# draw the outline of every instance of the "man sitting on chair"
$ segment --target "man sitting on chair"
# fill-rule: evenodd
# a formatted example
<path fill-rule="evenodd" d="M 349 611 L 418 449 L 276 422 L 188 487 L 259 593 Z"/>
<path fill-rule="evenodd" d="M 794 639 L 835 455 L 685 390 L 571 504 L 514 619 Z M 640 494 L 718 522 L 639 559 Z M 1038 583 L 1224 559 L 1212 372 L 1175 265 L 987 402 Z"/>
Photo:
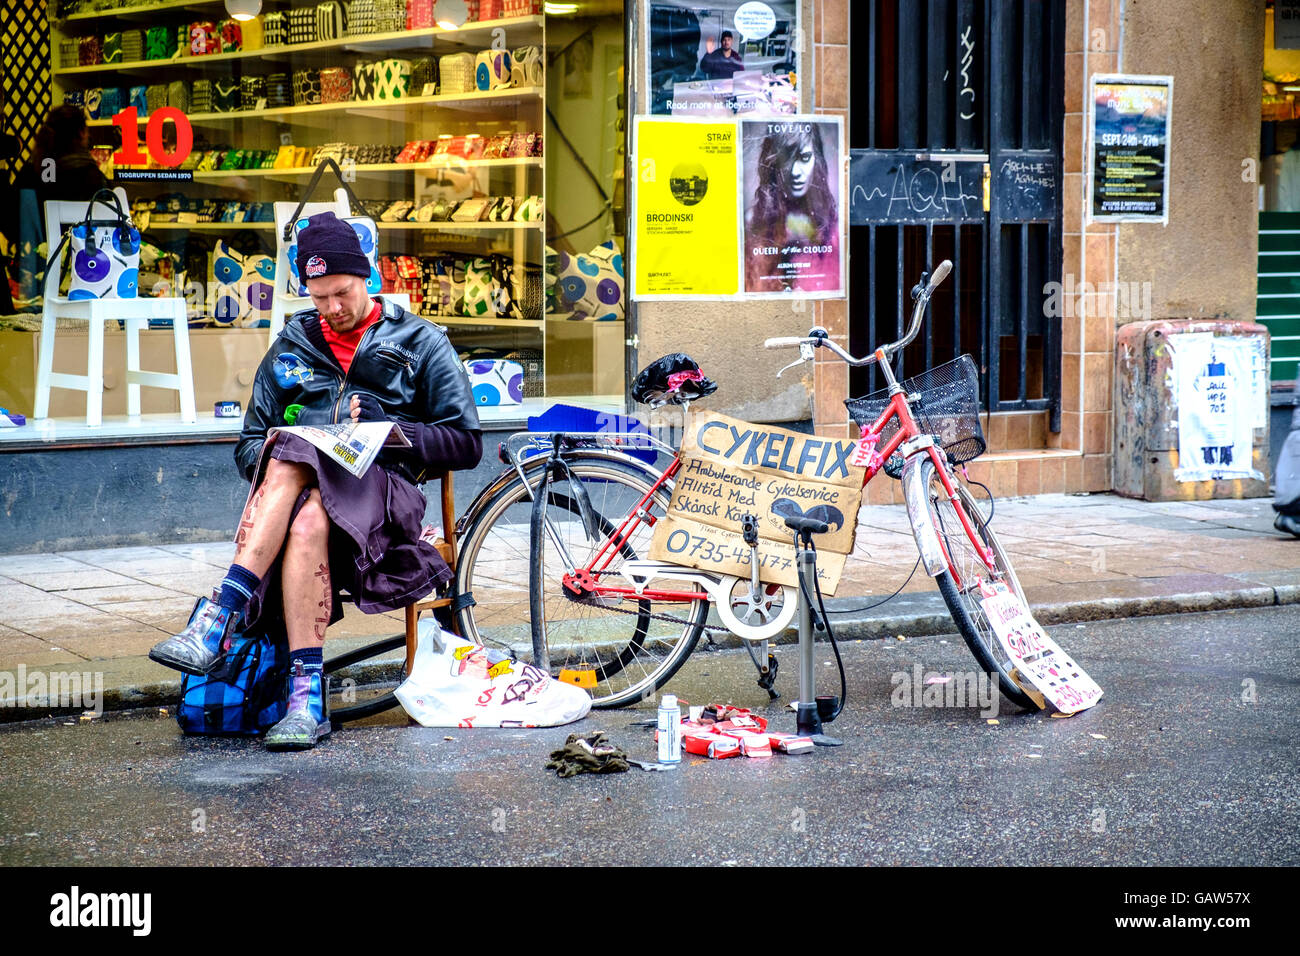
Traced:
<path fill-rule="evenodd" d="M 299 235 L 297 263 L 315 307 L 293 314 L 259 367 L 235 455 L 240 471 L 254 485 L 237 530 L 234 561 L 214 598 L 201 600 L 186 630 L 151 649 L 151 659 L 190 674 L 205 675 L 222 665 L 230 636 L 248 626 L 284 623 L 291 662 L 288 714 L 265 735 L 270 749 L 308 749 L 330 730 L 323 685 L 322 648 L 327 626 L 342 618 L 340 588 L 367 614 L 395 610 L 429 593 L 450 577 L 450 569 L 430 544 L 419 539 L 426 502 L 417 484 L 442 471 L 474 467 L 481 458 L 481 431 L 468 379 L 443 330 L 394 304 L 370 300 L 365 283 L 372 269 L 352 228 L 329 211 L 311 217 Z M 357 479 L 298 436 L 279 435 L 267 446 L 267 430 L 280 424 L 321 425 L 347 420 L 396 422 L 413 447 L 383 450 L 370 469 Z"/>

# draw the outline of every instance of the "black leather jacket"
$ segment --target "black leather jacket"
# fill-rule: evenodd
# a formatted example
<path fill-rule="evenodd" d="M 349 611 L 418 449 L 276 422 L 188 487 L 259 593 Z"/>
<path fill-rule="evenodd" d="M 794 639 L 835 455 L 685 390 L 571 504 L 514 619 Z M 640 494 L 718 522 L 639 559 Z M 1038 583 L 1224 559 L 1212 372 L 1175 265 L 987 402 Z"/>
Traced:
<path fill-rule="evenodd" d="M 481 453 L 481 429 L 467 376 L 443 328 L 380 298 L 382 317 L 364 333 L 346 376 L 320 331 L 318 311 L 310 309 L 293 314 L 258 367 L 235 456 L 239 469 L 247 480 L 253 480 L 268 428 L 285 425 L 284 412 L 292 403 L 304 406 L 296 424 L 319 425 L 348 419 L 351 394 L 367 393 L 377 400 L 390 420 L 420 424 L 403 428 L 415 448 L 383 451 L 376 461 L 415 483 L 423 482 L 427 473 L 475 466 Z"/>

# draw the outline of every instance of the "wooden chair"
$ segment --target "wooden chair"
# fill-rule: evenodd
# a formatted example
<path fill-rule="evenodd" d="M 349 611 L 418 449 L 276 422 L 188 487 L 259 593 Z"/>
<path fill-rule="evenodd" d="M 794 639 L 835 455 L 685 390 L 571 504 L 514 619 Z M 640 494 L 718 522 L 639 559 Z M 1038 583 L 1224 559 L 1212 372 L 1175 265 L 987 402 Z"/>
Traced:
<path fill-rule="evenodd" d="M 443 535 L 432 543 L 453 571 L 453 579 L 440 590 L 413 602 L 405 608 L 405 633 L 360 648 L 325 662 L 325 672 L 331 674 L 343 668 L 385 656 L 400 646 L 405 645 L 404 675 L 409 675 L 413 664 L 417 643 L 419 615 L 424 611 L 451 607 L 454 600 L 454 575 L 456 564 L 454 485 L 452 472 L 445 472 L 428 480 L 439 481 Z M 332 707 L 331 720 L 335 727 L 379 713 L 400 705 L 392 691 L 383 695 L 344 707 Z M 449 625 L 454 629 L 454 619 Z"/>
<path fill-rule="evenodd" d="M 197 422 L 185 299 L 178 297 L 144 298 L 69 299 L 59 296 L 60 270 L 57 266 L 46 269 L 33 419 L 48 418 L 51 388 L 73 389 L 86 392 L 86 422 L 89 427 L 101 426 L 104 383 L 104 334 L 106 323 L 124 321 L 126 338 L 127 413 L 134 418 L 141 414 L 141 386 L 175 390 L 179 393 L 180 419 L 187 423 Z M 53 372 L 53 355 L 59 318 L 88 321 L 89 330 L 87 369 L 86 375 Z M 139 334 L 153 317 L 171 319 L 176 373 L 141 371 Z M 51 250 L 57 244 L 65 225 L 80 222 L 85 217 L 88 202 L 48 200 L 45 204 L 46 233 Z M 123 209 L 129 208 L 124 190 L 116 188 Z M 108 213 L 102 203 L 97 205 L 104 215 Z"/>

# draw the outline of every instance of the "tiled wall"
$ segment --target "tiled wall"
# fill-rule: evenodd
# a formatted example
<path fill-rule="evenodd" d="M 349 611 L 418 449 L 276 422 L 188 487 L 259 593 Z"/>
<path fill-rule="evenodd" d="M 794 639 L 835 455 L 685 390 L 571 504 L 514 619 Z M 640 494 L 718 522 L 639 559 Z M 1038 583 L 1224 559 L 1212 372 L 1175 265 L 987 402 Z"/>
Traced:
<path fill-rule="evenodd" d="M 849 0 L 814 0 L 814 57 L 816 66 L 815 107 L 817 113 L 844 116 L 846 144 L 848 139 L 847 116 L 849 85 Z M 843 401 L 848 391 L 848 368 L 842 361 L 819 351 L 814 366 L 814 409 L 816 430 L 819 434 L 850 438 Z M 815 308 L 816 323 L 827 329 L 837 343 L 847 348 L 847 300 L 820 301 Z"/>

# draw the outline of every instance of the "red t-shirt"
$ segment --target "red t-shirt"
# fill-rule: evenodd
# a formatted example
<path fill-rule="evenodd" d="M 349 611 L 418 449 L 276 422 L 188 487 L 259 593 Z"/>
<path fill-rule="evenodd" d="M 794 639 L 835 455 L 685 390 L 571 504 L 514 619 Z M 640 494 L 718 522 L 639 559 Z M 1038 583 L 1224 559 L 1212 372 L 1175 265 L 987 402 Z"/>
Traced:
<path fill-rule="evenodd" d="M 359 343 L 366 330 L 381 317 L 381 304 L 372 300 L 372 309 L 362 322 L 353 330 L 343 333 L 335 333 L 324 318 L 320 319 L 321 330 L 334 355 L 346 374 L 349 370 Z"/>

